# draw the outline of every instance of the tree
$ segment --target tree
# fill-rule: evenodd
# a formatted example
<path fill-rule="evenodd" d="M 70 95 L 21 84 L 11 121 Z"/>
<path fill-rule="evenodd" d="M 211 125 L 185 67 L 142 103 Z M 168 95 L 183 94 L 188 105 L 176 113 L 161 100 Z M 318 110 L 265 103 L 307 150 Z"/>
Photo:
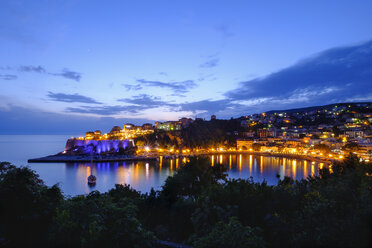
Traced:
<path fill-rule="evenodd" d="M 0 236 L 9 247 L 43 246 L 47 246 L 47 234 L 52 224 L 52 220 L 58 206 L 63 199 L 60 189 L 57 184 L 51 187 L 45 186 L 43 182 L 34 171 L 27 167 L 16 167 L 5 161 L 0 164 L 0 230 Z"/>
<path fill-rule="evenodd" d="M 212 167 L 208 157 L 191 157 L 189 162 L 186 163 L 185 166 L 178 170 L 178 172 L 172 177 L 167 178 L 161 192 L 160 197 L 166 198 L 169 202 L 171 204 L 175 202 L 179 199 L 191 198 L 195 200 L 199 193 L 200 194 L 202 189 L 212 184 L 217 184 L 218 182 L 226 180 L 227 175 L 226 173 L 227 169 L 221 164 L 217 164 Z"/>
<path fill-rule="evenodd" d="M 339 137 L 339 136 L 341 132 L 340 130 L 335 124 L 332 129 L 333 132 L 335 137 Z"/>
<path fill-rule="evenodd" d="M 56 216 L 52 231 L 53 235 L 51 241 L 53 246 L 64 247 L 136 247 L 153 247 L 155 239 L 154 235 L 142 227 L 136 216 L 138 209 L 131 201 L 124 197 L 119 200 L 117 192 L 110 191 L 116 199 L 115 201 L 107 194 L 101 194 L 95 190 L 86 196 L 78 196 L 68 200 L 59 208 Z M 127 191 L 125 187 L 120 189 L 116 188 L 115 191 Z M 131 194 L 134 192 L 127 192 Z"/>
<path fill-rule="evenodd" d="M 314 145 L 313 149 L 316 150 L 320 151 L 321 153 L 326 154 L 330 153 L 331 149 L 330 151 L 330 147 L 324 144 L 318 144 Z"/>
<path fill-rule="evenodd" d="M 343 150 L 347 152 L 357 152 L 359 150 L 360 146 L 356 143 L 351 142 L 346 144 L 342 147 L 342 151 Z"/>
<path fill-rule="evenodd" d="M 9 163 L 0 163 L 0 247 L 154 247 L 156 238 L 153 233 L 162 239 L 180 243 L 192 244 L 196 247 L 262 247 L 266 245 L 272 247 L 306 247 L 310 245 L 318 247 L 369 247 L 372 241 L 371 221 L 372 217 L 372 164 L 360 161 L 356 155 L 352 153 L 341 162 L 336 162 L 319 170 L 319 175 L 298 181 L 286 176 L 275 185 L 268 185 L 265 181 L 261 183 L 254 182 L 252 178 L 248 180 L 227 179 L 226 168 L 220 165 L 211 166 L 209 159 L 205 157 L 194 157 L 172 177 L 168 177 L 161 191 L 152 190 L 146 194 L 141 194 L 127 185 L 116 185 L 114 189 L 102 194 L 96 191 L 89 194 L 70 198 L 63 198 L 58 186 L 46 187 L 35 172 L 26 167 L 17 168 Z"/>
<path fill-rule="evenodd" d="M 260 151 L 261 149 L 261 144 L 257 143 L 253 143 L 252 148 L 254 151 Z"/>
<path fill-rule="evenodd" d="M 259 236 L 260 229 L 256 228 L 252 228 L 248 226 L 243 226 L 236 217 L 232 217 L 228 223 L 218 222 L 211 232 L 207 235 L 198 239 L 194 243 L 195 247 L 202 248 L 244 248 L 265 247 L 265 244 L 263 238 Z"/>

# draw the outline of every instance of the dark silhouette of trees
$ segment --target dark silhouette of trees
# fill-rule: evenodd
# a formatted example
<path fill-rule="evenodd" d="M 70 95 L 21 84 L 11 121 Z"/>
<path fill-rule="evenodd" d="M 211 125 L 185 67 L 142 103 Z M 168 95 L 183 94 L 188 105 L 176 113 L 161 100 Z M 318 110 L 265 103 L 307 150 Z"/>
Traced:
<path fill-rule="evenodd" d="M 218 222 L 210 233 L 204 237 L 197 239 L 194 243 L 195 247 L 202 248 L 233 248 L 237 247 L 242 248 L 254 248 L 265 247 L 263 239 L 257 234 L 261 230 L 258 228 L 252 228 L 248 226 L 243 226 L 236 217 L 231 217 L 228 223 L 222 222 Z"/>
<path fill-rule="evenodd" d="M 336 126 L 338 125 L 334 125 L 332 128 L 332 132 L 333 132 L 335 137 L 339 137 L 340 133 L 341 135 L 341 130 Z"/>
<path fill-rule="evenodd" d="M 155 238 L 151 232 L 145 230 L 137 218 L 137 207 L 123 194 L 119 201 L 116 201 L 110 197 L 110 193 L 116 195 L 112 190 L 109 194 L 102 194 L 95 191 L 85 196 L 79 196 L 68 200 L 59 208 L 55 218 L 52 240 L 53 246 L 68 247 L 152 247 Z M 116 191 L 121 191 L 122 189 L 115 188 Z M 114 199 L 118 200 L 117 195 Z"/>
<path fill-rule="evenodd" d="M 160 191 L 151 190 L 148 194 L 141 194 L 127 185 L 117 185 L 107 193 L 92 192 L 91 194 L 67 198 L 62 195 L 58 185 L 47 187 L 33 171 L 26 167 L 16 167 L 6 162 L 0 163 L 0 246 L 7 247 L 158 247 L 156 239 L 164 240 L 202 247 L 370 247 L 372 240 L 372 167 L 370 163 L 361 162 L 357 156 L 351 154 L 341 161 L 319 170 L 319 176 L 296 181 L 288 177 L 281 180 L 275 186 L 254 182 L 252 178 L 248 180 L 226 178 L 226 169 L 221 165 L 211 166 L 208 160 L 202 157 L 193 158 L 173 176 L 168 178 Z"/>
<path fill-rule="evenodd" d="M 316 150 L 318 150 L 323 153 L 326 154 L 330 153 L 330 151 L 331 151 L 329 146 L 325 144 L 318 144 L 314 145 L 313 149 Z"/>
<path fill-rule="evenodd" d="M 26 167 L 22 167 L 18 168 L 6 162 L 1 162 L 0 167 L 0 237 L 4 240 L 2 245 L 10 247 L 24 247 L 33 244 L 40 246 L 48 246 L 48 241 L 46 235 L 52 224 L 57 208 L 63 199 L 61 192 L 57 184 L 51 187 L 45 186 L 43 182 L 35 172 Z"/>
<path fill-rule="evenodd" d="M 236 119 L 232 119 L 230 120 L 224 120 L 202 121 L 196 121 L 192 123 L 186 128 L 181 130 L 181 136 L 183 143 L 183 145 L 189 148 L 204 148 L 224 146 L 224 145 L 235 146 L 237 136 L 233 133 L 242 129 L 240 125 L 240 120 Z"/>
<path fill-rule="evenodd" d="M 358 144 L 356 143 L 351 142 L 346 144 L 342 147 L 342 151 L 343 150 L 347 152 L 355 152 L 360 148 Z"/>
<path fill-rule="evenodd" d="M 260 151 L 261 149 L 261 147 L 262 145 L 258 143 L 253 143 L 252 148 L 254 151 Z"/>
<path fill-rule="evenodd" d="M 167 178 L 160 194 L 160 197 L 164 198 L 171 204 L 182 198 L 183 199 L 191 198 L 194 200 L 197 198 L 205 187 L 225 181 L 227 176 L 226 172 L 227 170 L 224 166 L 220 164 L 216 164 L 215 166 L 210 166 L 210 162 L 208 157 L 191 157 L 189 162 L 186 163 L 184 167 L 180 168 L 177 174 L 172 177 Z"/>

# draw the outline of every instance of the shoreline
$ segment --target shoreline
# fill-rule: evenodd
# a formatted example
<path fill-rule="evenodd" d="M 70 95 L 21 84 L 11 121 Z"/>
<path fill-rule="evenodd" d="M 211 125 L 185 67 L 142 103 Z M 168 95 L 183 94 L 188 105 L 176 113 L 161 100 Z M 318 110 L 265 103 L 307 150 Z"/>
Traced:
<path fill-rule="evenodd" d="M 131 161 L 159 161 L 161 156 L 164 159 L 185 158 L 194 156 L 217 155 L 221 155 L 225 154 L 227 155 L 248 154 L 261 156 L 286 158 L 293 159 L 300 159 L 310 161 L 325 163 L 329 164 L 337 160 L 334 159 L 326 159 L 296 154 L 287 154 L 275 153 L 263 152 L 241 151 L 227 151 L 225 152 L 215 152 L 207 153 L 203 152 L 199 153 L 181 154 L 153 154 L 136 156 L 118 155 L 114 155 L 105 157 L 97 156 L 89 156 L 83 155 L 73 156 L 57 154 L 39 158 L 29 159 L 27 163 L 67 163 L 90 162 L 108 162 Z"/>
<path fill-rule="evenodd" d="M 52 155 L 48 156 L 39 158 L 31 159 L 28 160 L 28 163 L 65 163 L 74 162 L 72 163 L 81 162 L 108 162 L 129 161 L 141 161 L 156 160 L 157 158 L 158 157 L 150 156 L 152 157 L 140 156 L 131 157 L 125 156 L 120 156 L 100 157 L 100 158 L 96 156 L 90 157 L 92 156 L 85 156 L 81 155 L 77 156 L 59 155 Z"/>

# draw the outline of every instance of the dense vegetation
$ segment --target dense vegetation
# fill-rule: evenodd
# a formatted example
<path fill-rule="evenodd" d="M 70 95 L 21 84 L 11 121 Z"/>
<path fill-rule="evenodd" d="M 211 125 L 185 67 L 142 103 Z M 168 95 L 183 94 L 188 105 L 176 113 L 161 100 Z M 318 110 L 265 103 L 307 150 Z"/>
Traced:
<path fill-rule="evenodd" d="M 297 181 L 287 178 L 280 180 L 276 186 L 270 186 L 265 183 L 256 183 L 251 180 L 229 180 L 226 176 L 226 169 L 221 165 L 210 166 L 209 161 L 201 157 L 194 157 L 172 177 L 168 177 L 161 191 L 141 194 L 127 185 L 118 185 L 107 193 L 93 192 L 85 196 L 64 198 L 58 185 L 47 187 L 33 171 L 26 167 L 16 167 L 6 162 L 0 163 L 0 246 L 5 247 L 159 247 L 158 240 L 168 240 L 197 247 L 323 247 L 371 247 L 372 238 L 372 165 L 361 162 L 353 154 L 342 162 L 334 163 L 330 170 L 325 168 L 320 170 L 320 176 Z"/>
<path fill-rule="evenodd" d="M 159 146 L 165 148 L 172 148 L 179 149 L 185 147 L 192 149 L 196 149 L 205 148 L 225 146 L 226 145 L 230 147 L 236 145 L 237 134 L 236 132 L 244 130 L 240 125 L 240 119 L 232 119 L 230 120 L 213 120 L 209 121 L 197 120 L 192 123 L 187 127 L 177 131 L 165 131 L 156 129 L 154 133 L 148 135 L 137 137 L 135 140 L 137 146 Z"/>
<path fill-rule="evenodd" d="M 229 120 L 217 120 L 205 121 L 199 120 L 192 123 L 186 128 L 182 130 L 182 134 L 181 134 L 183 145 L 189 148 L 206 148 L 222 146 L 226 145 L 231 147 L 236 145 L 236 140 L 237 136 L 233 133 L 235 132 L 243 130 L 240 124 L 240 119 L 231 119 Z"/>

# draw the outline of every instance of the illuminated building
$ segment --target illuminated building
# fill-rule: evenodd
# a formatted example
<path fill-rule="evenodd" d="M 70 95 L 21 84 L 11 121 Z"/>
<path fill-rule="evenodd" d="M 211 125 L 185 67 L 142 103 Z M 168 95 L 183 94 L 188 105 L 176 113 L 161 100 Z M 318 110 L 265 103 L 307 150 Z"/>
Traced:
<path fill-rule="evenodd" d="M 93 136 L 92 140 L 93 139 L 96 140 L 100 140 L 101 138 L 101 131 L 99 130 L 95 130 Z"/>
<path fill-rule="evenodd" d="M 240 150 L 240 149 L 243 150 L 247 150 L 251 148 L 252 148 L 252 146 L 254 142 L 253 140 L 237 140 L 237 149 Z"/>
<path fill-rule="evenodd" d="M 109 133 L 102 134 L 100 130 L 86 132 L 85 137 L 86 138 L 82 137 L 77 138 L 77 139 L 86 140 L 119 140 L 132 139 L 142 135 L 153 133 L 154 131 L 152 128 L 152 124 L 148 123 L 143 125 L 143 127 L 134 125 L 129 123 L 130 124 L 125 124 L 122 129 L 118 126 L 114 126 Z"/>
<path fill-rule="evenodd" d="M 122 138 L 121 134 L 121 130 L 123 130 L 118 126 L 114 126 L 111 130 L 109 134 L 110 139 L 118 139 Z"/>
<path fill-rule="evenodd" d="M 270 137 L 274 137 L 275 135 L 274 136 L 274 131 L 266 129 L 258 129 L 257 133 L 260 138 Z"/>
<path fill-rule="evenodd" d="M 136 126 L 134 124 L 128 123 L 124 125 L 123 129 L 126 130 L 131 130 Z"/>
<path fill-rule="evenodd" d="M 88 132 L 86 132 L 85 137 L 86 140 L 93 140 L 94 138 L 94 132 L 90 131 Z"/>

